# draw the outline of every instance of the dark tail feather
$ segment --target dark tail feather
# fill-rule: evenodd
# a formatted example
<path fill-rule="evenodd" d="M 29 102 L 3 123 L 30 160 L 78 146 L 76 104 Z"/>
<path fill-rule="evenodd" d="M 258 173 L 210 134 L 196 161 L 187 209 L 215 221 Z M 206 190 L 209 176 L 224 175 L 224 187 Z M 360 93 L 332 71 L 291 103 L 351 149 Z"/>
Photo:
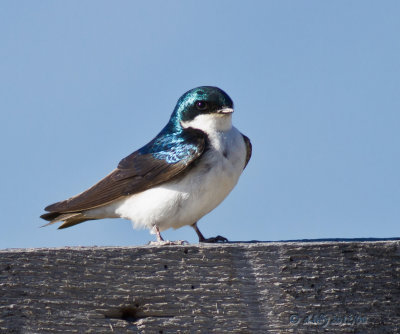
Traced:
<path fill-rule="evenodd" d="M 61 215 L 62 215 L 61 213 L 57 212 L 50 212 L 46 213 L 40 216 L 40 218 L 45 219 L 43 220 L 51 221 L 55 219 Z"/>
<path fill-rule="evenodd" d="M 77 217 L 76 219 L 66 220 L 65 221 L 63 224 L 58 227 L 58 229 L 62 229 L 70 227 L 81 223 L 87 221 L 92 220 L 96 220 L 96 218 L 79 218 Z"/>
<path fill-rule="evenodd" d="M 84 215 L 80 212 L 70 213 L 50 212 L 42 215 L 39 217 L 45 220 L 49 221 L 50 222 L 42 226 L 43 227 L 59 222 L 64 221 L 58 228 L 58 229 L 62 229 L 76 225 L 89 220 L 95 220 L 95 218 L 90 218 L 84 217 Z"/>

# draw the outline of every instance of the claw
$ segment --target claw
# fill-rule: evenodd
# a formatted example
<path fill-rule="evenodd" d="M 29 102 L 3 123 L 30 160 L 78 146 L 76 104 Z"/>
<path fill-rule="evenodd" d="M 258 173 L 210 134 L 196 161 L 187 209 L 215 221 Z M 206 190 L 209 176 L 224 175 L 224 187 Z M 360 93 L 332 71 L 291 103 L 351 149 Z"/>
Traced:
<path fill-rule="evenodd" d="M 219 235 L 215 237 L 207 238 L 205 238 L 198 228 L 197 226 L 197 222 L 191 225 L 197 234 L 199 238 L 199 242 L 210 243 L 220 243 L 218 242 L 224 243 L 228 242 L 228 239 Z"/>
<path fill-rule="evenodd" d="M 219 235 L 215 237 L 205 238 L 203 240 L 199 240 L 199 242 L 210 243 L 225 243 L 229 242 L 228 239 L 222 236 Z"/>

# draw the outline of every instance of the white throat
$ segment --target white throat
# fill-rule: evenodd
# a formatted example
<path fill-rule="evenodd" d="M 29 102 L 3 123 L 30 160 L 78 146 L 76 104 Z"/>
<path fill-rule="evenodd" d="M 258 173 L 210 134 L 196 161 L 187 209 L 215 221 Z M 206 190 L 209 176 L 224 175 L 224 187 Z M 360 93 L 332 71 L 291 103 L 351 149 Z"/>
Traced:
<path fill-rule="evenodd" d="M 217 114 L 214 113 L 210 114 L 201 114 L 196 116 L 193 120 L 187 121 L 182 121 L 181 124 L 183 128 L 189 128 L 189 127 L 201 130 L 206 133 L 218 132 L 223 131 L 229 131 L 232 127 L 232 114 Z"/>

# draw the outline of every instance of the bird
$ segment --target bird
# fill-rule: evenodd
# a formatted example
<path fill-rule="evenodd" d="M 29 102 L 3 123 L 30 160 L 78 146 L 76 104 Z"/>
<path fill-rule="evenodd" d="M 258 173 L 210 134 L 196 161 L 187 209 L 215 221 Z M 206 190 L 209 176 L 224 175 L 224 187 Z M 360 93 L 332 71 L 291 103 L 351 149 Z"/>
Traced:
<path fill-rule="evenodd" d="M 44 213 L 40 217 L 48 222 L 45 226 L 60 222 L 59 230 L 88 221 L 106 218 L 120 218 L 131 220 L 134 228 L 146 228 L 157 237 L 157 243 L 167 243 L 161 235 L 162 231 L 171 228 L 175 229 L 189 225 L 195 230 L 200 242 L 229 242 L 226 238 L 221 236 L 205 238 L 197 226 L 198 220 L 217 207 L 228 195 L 236 185 L 252 154 L 252 146 L 250 140 L 232 125 L 233 102 L 226 92 L 215 86 L 199 86 L 188 91 L 179 98 L 167 124 L 150 142 L 120 161 L 116 169 L 85 191 L 68 199 L 47 206 Z"/>

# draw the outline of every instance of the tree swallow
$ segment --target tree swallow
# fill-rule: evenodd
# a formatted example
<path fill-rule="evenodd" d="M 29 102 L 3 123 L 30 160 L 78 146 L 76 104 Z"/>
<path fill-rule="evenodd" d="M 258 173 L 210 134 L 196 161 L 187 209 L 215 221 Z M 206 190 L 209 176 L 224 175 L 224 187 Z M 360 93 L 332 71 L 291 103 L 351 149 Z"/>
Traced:
<path fill-rule="evenodd" d="M 147 228 L 156 235 L 159 243 L 163 242 L 160 232 L 171 227 L 175 229 L 188 225 L 193 227 L 199 238 L 199 242 L 209 242 L 228 241 L 220 236 L 206 239 L 197 227 L 197 221 L 218 206 L 232 190 L 250 159 L 252 150 L 250 140 L 232 125 L 233 101 L 224 91 L 216 87 L 202 86 L 190 90 L 180 97 L 168 123 L 155 138 L 146 145 L 120 161 L 118 167 L 89 189 L 66 200 L 55 203 L 46 207 L 47 212 L 40 217 L 51 222 L 45 225 L 62 222 L 58 229 L 66 228 L 86 221 L 107 218 L 122 218 L 132 220 L 134 228 Z"/>

